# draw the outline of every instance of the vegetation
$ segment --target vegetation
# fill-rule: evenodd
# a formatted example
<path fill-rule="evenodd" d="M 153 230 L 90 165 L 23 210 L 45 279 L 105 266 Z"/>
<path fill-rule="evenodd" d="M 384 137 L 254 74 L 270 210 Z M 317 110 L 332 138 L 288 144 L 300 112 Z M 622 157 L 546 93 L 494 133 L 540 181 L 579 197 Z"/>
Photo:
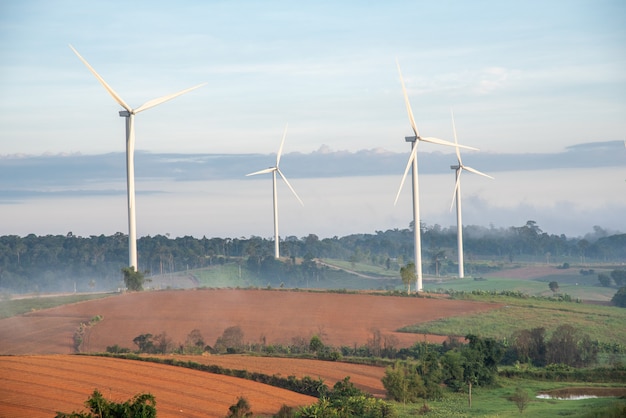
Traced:
<path fill-rule="evenodd" d="M 121 269 L 124 277 L 123 279 L 126 287 L 129 291 L 143 291 L 143 286 L 145 281 L 144 274 L 140 272 L 135 270 L 134 267 L 127 267 Z"/>
<path fill-rule="evenodd" d="M 611 300 L 614 305 L 622 308 L 626 308 L 626 285 L 625 287 L 621 287 L 615 294 Z"/>
<path fill-rule="evenodd" d="M 228 418 L 242 418 L 251 417 L 253 414 L 250 405 L 248 401 L 244 396 L 240 396 L 235 404 L 231 405 L 229 408 L 229 413 L 225 416 Z"/>
<path fill-rule="evenodd" d="M 67 413 L 58 412 L 55 418 L 156 418 L 156 402 L 154 397 L 149 394 L 140 394 L 136 395 L 130 400 L 120 403 L 115 402 L 105 399 L 101 393 L 96 389 L 84 404 L 91 411 L 81 413 L 77 412 Z"/>
<path fill-rule="evenodd" d="M 378 277 L 396 279 L 398 285 L 402 285 L 399 272 L 401 265 L 412 262 L 413 232 L 408 228 L 321 239 L 313 234 L 301 238 L 287 237 L 280 243 L 285 259 L 278 261 L 273 258 L 273 241 L 259 237 L 241 238 L 204 238 L 185 237 L 171 238 L 162 235 L 142 237 L 138 240 L 139 270 L 156 274 L 165 274 L 233 263 L 261 282 L 277 287 L 282 283 L 290 287 L 303 287 L 324 277 L 333 278 L 334 270 L 319 264 L 316 259 L 333 258 L 345 261 L 345 269 L 353 269 L 362 264 L 377 266 L 384 273 Z M 127 263 L 127 237 L 122 233 L 106 236 L 79 237 L 70 232 L 65 235 L 37 236 L 33 234 L 23 237 L 12 235 L 0 237 L 0 292 L 24 293 L 30 292 L 111 290 L 122 287 L 123 279 L 119 272 Z M 466 256 L 466 273 L 472 275 L 479 275 L 505 263 L 511 264 L 514 260 L 541 262 L 549 261 L 563 266 L 572 264 L 582 259 L 586 262 L 623 260 L 626 256 L 626 234 L 610 235 L 599 227 L 582 239 L 548 234 L 542 231 L 534 221 L 529 221 L 523 226 L 497 229 L 474 226 L 464 226 L 464 245 Z M 456 228 L 421 225 L 423 247 L 432 257 L 423 267 L 425 274 L 440 276 L 454 275 L 458 268 L 455 264 Z M 497 264 L 472 263 L 470 259 L 497 260 Z M 620 274 L 617 280 L 624 280 Z"/>

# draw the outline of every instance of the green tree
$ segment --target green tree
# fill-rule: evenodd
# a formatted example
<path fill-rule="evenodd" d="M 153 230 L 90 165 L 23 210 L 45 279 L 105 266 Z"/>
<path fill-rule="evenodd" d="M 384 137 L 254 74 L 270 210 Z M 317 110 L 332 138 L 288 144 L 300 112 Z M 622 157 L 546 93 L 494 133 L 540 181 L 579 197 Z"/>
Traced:
<path fill-rule="evenodd" d="M 324 345 L 320 337 L 316 335 L 315 335 L 310 339 L 309 346 L 309 350 L 312 352 L 317 353 L 324 349 Z"/>
<path fill-rule="evenodd" d="M 424 383 L 422 379 L 415 369 L 408 364 L 398 361 L 392 366 L 387 367 L 382 382 L 387 392 L 388 397 L 399 402 L 407 403 L 416 401 L 420 398 L 424 398 L 426 394 Z"/>
<path fill-rule="evenodd" d="M 619 289 L 614 295 L 611 300 L 614 305 L 621 307 L 626 308 L 626 286 L 624 286 Z"/>
<path fill-rule="evenodd" d="M 96 389 L 84 404 L 91 411 L 79 413 L 78 412 L 66 413 L 58 412 L 55 418 L 156 418 L 156 401 L 153 395 L 147 394 L 141 394 L 135 395 L 132 399 L 122 403 L 118 403 L 109 401 Z"/>
<path fill-rule="evenodd" d="M 604 273 L 600 273 L 599 275 L 598 273 L 598 280 L 603 287 L 609 287 L 611 284 L 611 277 L 608 275 Z"/>
<path fill-rule="evenodd" d="M 145 334 L 141 334 L 133 339 L 133 343 L 137 345 L 140 352 L 145 353 L 155 353 L 156 349 L 153 340 L 153 335 L 149 333 Z"/>
<path fill-rule="evenodd" d="M 558 282 L 554 281 L 551 281 L 549 284 L 549 286 L 550 290 L 554 293 L 558 292 L 559 288 L 559 286 Z"/>
<path fill-rule="evenodd" d="M 513 395 L 509 399 L 516 404 L 521 415 L 530 403 L 531 399 L 529 395 L 525 390 L 518 386 Z"/>
<path fill-rule="evenodd" d="M 416 281 L 415 263 L 409 263 L 405 266 L 400 268 L 400 274 L 403 282 L 407 288 L 407 294 L 410 294 L 410 283 Z"/>
<path fill-rule="evenodd" d="M 617 286 L 620 287 L 626 284 L 626 270 L 613 270 L 610 274 L 611 277 Z"/>
<path fill-rule="evenodd" d="M 145 280 L 144 274 L 140 272 L 135 270 L 134 267 L 126 267 L 121 270 L 124 276 L 124 281 L 126 288 L 130 291 L 142 291 Z"/>

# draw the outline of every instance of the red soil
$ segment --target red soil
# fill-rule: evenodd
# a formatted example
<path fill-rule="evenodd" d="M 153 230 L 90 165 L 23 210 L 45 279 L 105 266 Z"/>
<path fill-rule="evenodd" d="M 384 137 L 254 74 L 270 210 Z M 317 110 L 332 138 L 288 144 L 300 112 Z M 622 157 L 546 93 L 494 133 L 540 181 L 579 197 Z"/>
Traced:
<path fill-rule="evenodd" d="M 383 336 L 396 336 L 399 347 L 408 347 L 419 341 L 427 340 L 441 342 L 446 337 L 400 333 L 395 330 L 405 326 L 452 316 L 460 316 L 497 308 L 497 304 L 441 299 L 393 297 L 364 294 L 347 294 L 254 290 L 220 290 L 161 291 L 132 293 L 58 307 L 0 320 L 0 354 L 73 354 L 73 336 L 81 322 L 87 322 L 96 315 L 102 315 L 104 319 L 87 331 L 82 351 L 101 352 L 114 344 L 136 350 L 133 338 L 145 333 L 160 334 L 164 332 L 177 344 L 183 343 L 193 329 L 199 329 L 208 345 L 212 345 L 228 326 L 239 326 L 244 333 L 244 341 L 259 342 L 263 339 L 269 344 L 290 344 L 295 337 L 307 339 L 318 334 L 326 345 L 365 345 L 375 329 Z"/>
<path fill-rule="evenodd" d="M 248 400 L 255 416 L 276 414 L 283 404 L 294 407 L 315 403 L 318 399 L 242 379 L 218 375 L 177 367 L 137 361 L 84 356 L 53 355 L 49 356 L 5 356 L 0 358 L 0 417 L 24 418 L 51 417 L 59 412 L 85 411 L 84 403 L 96 388 L 107 399 L 117 402 L 124 402 L 139 393 L 149 393 L 155 396 L 158 417 L 225 417 L 229 406 L 237 402 L 238 397 L 243 396 Z"/>
<path fill-rule="evenodd" d="M 305 359 L 262 357 L 242 355 L 207 356 L 192 356 L 172 355 L 174 356 L 163 356 L 168 359 L 173 357 L 182 361 L 189 361 L 201 364 L 212 365 L 217 365 L 223 368 L 235 370 L 244 370 L 270 375 L 276 375 L 284 377 L 293 376 L 300 379 L 306 376 L 316 379 L 321 378 L 328 387 L 332 388 L 336 382 L 341 381 L 346 377 L 350 377 L 350 381 L 358 388 L 377 397 L 384 397 L 386 393 L 382 381 L 386 368 L 374 366 L 353 364 L 348 363 Z"/>

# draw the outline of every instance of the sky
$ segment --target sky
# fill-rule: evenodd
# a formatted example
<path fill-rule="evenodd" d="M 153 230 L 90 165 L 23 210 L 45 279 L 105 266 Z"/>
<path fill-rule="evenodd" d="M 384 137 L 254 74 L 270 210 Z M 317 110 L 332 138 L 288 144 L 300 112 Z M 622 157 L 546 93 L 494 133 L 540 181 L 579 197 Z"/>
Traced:
<path fill-rule="evenodd" d="M 69 48 L 70 43 L 132 108 L 151 100 L 204 82 L 204 87 L 136 115 L 136 150 L 158 154 L 262 154 L 271 166 L 285 126 L 289 124 L 284 152 L 310 154 L 379 150 L 408 154 L 404 136 L 411 134 L 395 60 L 400 64 L 420 134 L 452 140 L 451 112 L 453 108 L 459 142 L 481 149 L 464 155 L 470 163 L 485 155 L 496 161 L 500 154 L 525 156 L 529 154 L 562 155 L 575 145 L 626 140 L 626 3 L 620 0 L 575 1 L 326 1 L 305 2 L 279 1 L 19 1 L 0 0 L 0 164 L 32 156 L 105 155 L 124 152 L 124 121 L 118 115 L 119 107 Z M 493 190 L 512 193 L 513 180 L 521 179 L 509 200 L 510 211 L 523 212 L 522 219 L 544 216 L 550 232 L 580 234 L 595 224 L 626 230 L 612 214 L 626 208 L 624 183 L 626 154 L 605 177 L 606 164 L 599 160 L 596 172 L 590 167 L 552 176 L 550 181 L 522 181 L 535 176 L 522 172 L 507 182 L 496 171 Z M 89 213 L 97 212 L 93 195 L 85 192 L 107 183 L 74 186 L 82 197 L 71 203 L 53 192 L 70 188 L 59 181 L 45 190 L 45 179 L 25 185 L 8 175 L 0 183 L 5 192 L 18 188 L 50 192 L 43 196 L 0 202 L 5 218 L 13 220 L 3 228 L 6 232 L 43 234 L 72 227 L 72 220 L 62 221 L 63 207 L 83 207 Z M 211 219 L 231 215 L 232 221 L 208 227 L 207 235 L 250 235 L 271 236 L 271 226 L 254 220 L 248 230 L 239 227 L 245 219 L 262 212 L 271 221 L 270 179 L 254 179 L 251 184 L 267 183 L 267 194 L 245 204 L 227 194 L 216 200 L 209 192 L 222 188 L 214 184 L 202 202 L 219 200 L 226 207 L 247 207 L 249 212 L 217 211 L 211 216 L 211 206 L 202 206 Z M 310 228 L 322 236 L 340 235 L 368 199 L 387 199 L 364 190 L 346 203 L 325 216 L 318 209 L 319 223 L 309 222 Z M 485 225 L 497 218 L 503 227 L 523 222 L 492 202 L 486 185 L 479 191 L 468 190 L 467 200 L 487 205 L 473 217 L 468 203 L 468 221 Z M 410 219 L 393 207 L 384 210 L 377 207 L 365 221 L 354 222 L 353 232 L 371 232 L 389 226 L 406 227 Z M 190 213 L 187 226 L 169 226 L 144 214 L 143 234 L 171 232 L 180 236 L 202 221 Z M 594 189 L 595 211 L 584 205 L 585 197 L 564 194 L 575 183 L 585 184 L 594 178 L 612 187 Z M 97 228 L 126 230 L 123 199 L 119 216 L 109 225 L 83 218 L 85 235 L 99 233 Z M 567 225 L 558 223 L 557 203 L 581 217 Z M 331 186 L 310 184 L 310 192 L 298 190 L 306 204 Z M 161 178 L 156 195 L 185 190 L 193 183 L 178 187 Z M 343 176 L 342 181 L 355 192 L 360 182 L 376 184 L 371 178 Z M 303 233 L 302 214 L 284 222 L 286 228 Z M 400 164 L 389 191 L 392 202 L 404 167 Z M 439 146 L 422 144 L 422 153 L 450 153 Z M 138 178 L 138 194 L 142 181 L 155 187 L 154 177 Z M 124 183 L 118 181 L 111 189 L 123 197 Z M 450 215 L 447 208 L 444 215 L 430 218 L 446 223 Z M 214 179 L 205 175 L 202 190 Z M 192 202 L 191 195 L 180 196 L 181 202 Z M 160 203 L 144 200 L 150 208 Z M 617 158 L 624 148 L 614 147 Z M 138 217 L 143 202 L 138 197 Z M 297 178 L 297 166 L 290 173 Z"/>

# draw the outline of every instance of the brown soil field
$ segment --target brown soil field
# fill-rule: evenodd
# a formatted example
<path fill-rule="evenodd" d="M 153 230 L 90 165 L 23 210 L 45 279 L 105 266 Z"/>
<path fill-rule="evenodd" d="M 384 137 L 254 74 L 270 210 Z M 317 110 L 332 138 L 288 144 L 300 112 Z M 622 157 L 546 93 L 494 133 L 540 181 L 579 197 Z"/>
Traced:
<path fill-rule="evenodd" d="M 167 358 L 175 358 L 182 361 L 190 361 L 201 364 L 210 365 L 217 365 L 223 368 L 261 373 L 268 375 L 276 375 L 284 377 L 293 376 L 300 379 L 306 376 L 316 379 L 321 378 L 331 390 L 335 383 L 342 380 L 346 377 L 350 377 L 350 381 L 358 388 L 377 397 L 383 398 L 386 393 L 381 380 L 386 372 L 384 367 L 307 359 L 262 357 L 243 355 L 189 356 L 179 355 L 161 356 Z"/>
<path fill-rule="evenodd" d="M 404 326 L 446 317 L 466 315 L 498 308 L 500 304 L 441 299 L 396 297 L 365 294 L 322 293 L 268 290 L 203 289 L 199 290 L 176 290 L 130 293 L 43 310 L 0 320 L 0 354 L 70 354 L 74 352 L 73 336 L 81 323 L 85 323 L 98 314 L 104 319 L 87 330 L 81 350 L 85 352 L 104 352 L 107 346 L 119 345 L 133 350 L 137 348 L 133 341 L 135 337 L 148 333 L 155 335 L 165 333 L 176 344 L 182 344 L 193 329 L 200 330 L 206 344 L 213 345 L 227 327 L 238 326 L 243 330 L 245 342 L 255 343 L 263 340 L 268 344 L 290 344 L 295 337 L 307 339 L 318 334 L 325 344 L 335 346 L 365 345 L 376 329 L 383 336 L 395 336 L 399 347 L 408 347 L 419 341 L 427 340 L 441 342 L 446 337 L 401 333 L 395 331 Z"/>
<path fill-rule="evenodd" d="M 123 402 L 140 393 L 149 393 L 155 396 L 158 417 L 224 417 L 228 412 L 229 406 L 237 402 L 238 397 L 243 396 L 248 400 L 255 416 L 272 416 L 285 404 L 294 407 L 315 403 L 318 399 L 238 378 L 218 375 L 172 366 L 128 360 L 86 356 L 52 355 L 48 356 L 0 356 L 0 417 L 21 418 L 53 417 L 58 412 L 85 411 L 84 402 L 97 388 L 107 400 Z"/>

